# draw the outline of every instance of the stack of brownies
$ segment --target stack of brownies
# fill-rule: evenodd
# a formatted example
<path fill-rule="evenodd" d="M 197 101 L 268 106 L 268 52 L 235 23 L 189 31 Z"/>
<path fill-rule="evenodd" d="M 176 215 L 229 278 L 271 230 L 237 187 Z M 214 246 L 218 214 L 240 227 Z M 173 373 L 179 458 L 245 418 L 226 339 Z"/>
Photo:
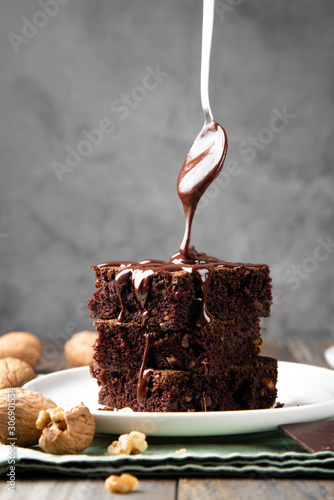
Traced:
<path fill-rule="evenodd" d="M 276 397 L 277 363 L 274 359 L 260 356 L 261 334 L 260 318 L 269 316 L 272 299 L 269 269 L 268 265 L 234 264 L 213 260 L 208 266 L 210 273 L 210 279 L 204 292 L 200 273 L 189 267 L 179 267 L 157 261 L 139 263 L 127 262 L 111 262 L 92 267 L 96 274 L 96 285 L 98 289 L 87 303 L 99 335 L 95 345 L 95 361 L 90 371 L 99 384 L 99 403 L 108 409 L 119 409 L 129 407 L 136 411 L 178 412 L 197 411 L 218 411 L 269 408 L 273 405 Z"/>

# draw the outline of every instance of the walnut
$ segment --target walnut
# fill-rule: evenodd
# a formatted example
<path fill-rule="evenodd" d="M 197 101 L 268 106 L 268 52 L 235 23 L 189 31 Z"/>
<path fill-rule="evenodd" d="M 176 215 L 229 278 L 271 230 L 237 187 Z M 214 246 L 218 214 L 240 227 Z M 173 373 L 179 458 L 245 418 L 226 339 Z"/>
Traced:
<path fill-rule="evenodd" d="M 253 305 L 254 303 L 254 308 L 259 311 L 262 311 L 263 309 L 263 305 L 256 299 L 255 298 Z"/>
<path fill-rule="evenodd" d="M 42 345 L 39 339 L 34 335 L 30 333 L 18 331 L 19 332 L 10 332 L 0 337 L 0 358 L 14 357 L 22 360 L 34 367 L 40 362 L 42 354 Z"/>
<path fill-rule="evenodd" d="M 105 484 L 109 491 L 113 493 L 125 493 L 129 492 L 133 490 L 137 487 L 139 483 L 138 479 L 134 476 L 123 472 L 120 476 L 116 475 L 111 475 L 105 480 Z"/>
<path fill-rule="evenodd" d="M 10 444 L 12 438 L 17 438 L 14 445 L 21 446 L 31 446 L 37 444 L 42 431 L 38 430 L 35 424 L 40 410 L 56 407 L 56 404 L 49 398 L 35 391 L 18 388 L 5 388 L 0 391 L 0 441 L 4 444 Z"/>
<path fill-rule="evenodd" d="M 189 336 L 190 335 L 186 334 L 183 336 L 182 343 L 182 347 L 187 348 L 189 347 Z"/>
<path fill-rule="evenodd" d="M 125 454 L 128 455 L 134 455 L 142 452 L 146 450 L 148 446 L 146 439 L 146 435 L 144 433 L 137 431 L 133 431 L 128 434 L 124 434 L 119 436 L 118 440 L 113 442 L 108 448 L 108 454 L 113 455 Z"/>
<path fill-rule="evenodd" d="M 20 387 L 29 381 L 36 377 L 35 373 L 33 369 L 30 365 L 23 361 L 17 358 L 8 357 L 0 360 L 0 389 L 11 387 Z"/>
<path fill-rule="evenodd" d="M 69 363 L 74 366 L 82 366 L 91 365 L 93 362 L 93 355 L 94 353 L 93 346 L 98 336 L 96 332 L 88 331 L 82 331 L 73 335 L 65 344 L 64 348 L 65 356 Z"/>
<path fill-rule="evenodd" d="M 176 369 L 180 368 L 180 363 L 178 359 L 173 355 L 169 356 L 167 356 L 166 359 L 167 363 L 174 369 Z"/>
<path fill-rule="evenodd" d="M 186 448 L 182 448 L 180 449 L 179 449 L 174 452 L 175 454 L 175 455 L 179 456 L 183 456 L 186 452 L 187 454 L 187 450 Z"/>
<path fill-rule="evenodd" d="M 39 439 L 39 445 L 45 452 L 53 454 L 76 454 L 80 453 L 88 447 L 93 439 L 96 425 L 95 420 L 85 405 L 83 403 L 73 408 L 68 412 L 59 407 L 46 409 L 40 412 L 38 418 L 35 422 L 36 427 L 43 431 Z"/>
<path fill-rule="evenodd" d="M 275 387 L 275 385 L 272 379 L 266 378 L 264 381 L 266 386 L 267 386 L 268 389 L 273 390 Z"/>

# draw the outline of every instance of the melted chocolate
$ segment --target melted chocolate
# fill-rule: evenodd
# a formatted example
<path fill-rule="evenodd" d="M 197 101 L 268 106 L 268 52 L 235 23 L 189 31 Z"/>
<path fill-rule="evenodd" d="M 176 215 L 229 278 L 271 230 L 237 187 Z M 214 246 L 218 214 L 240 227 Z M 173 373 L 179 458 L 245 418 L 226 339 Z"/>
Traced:
<path fill-rule="evenodd" d="M 193 274 L 198 280 L 201 286 L 202 295 L 201 310 L 195 326 L 204 329 L 212 320 L 212 315 L 207 309 L 207 298 L 209 286 L 214 268 L 225 267 L 233 269 L 244 267 L 261 267 L 262 264 L 231 263 L 209 256 L 202 252 L 198 252 L 191 246 L 188 250 L 189 258 L 185 259 L 183 255 L 180 251 L 171 256 L 170 260 L 166 262 L 160 260 L 148 259 L 140 262 L 126 261 L 122 262 L 118 261 L 113 261 L 102 263 L 97 267 L 118 267 L 120 268 L 115 277 L 115 288 L 120 300 L 121 307 L 121 311 L 118 318 L 120 322 L 124 321 L 124 306 L 122 298 L 123 291 L 132 283 L 137 299 L 143 311 L 142 316 L 142 323 L 144 324 L 146 319 L 149 315 L 150 311 L 147 307 L 147 301 L 153 276 L 157 272 L 167 272 L 184 271 Z"/>
<path fill-rule="evenodd" d="M 183 239 L 180 246 L 180 252 L 185 259 L 192 258 L 189 249 L 192 224 L 198 202 L 206 190 L 222 170 L 227 150 L 227 139 L 225 131 L 220 125 L 213 121 L 209 123 L 204 125 L 200 133 L 195 140 L 184 162 L 179 174 L 177 182 L 177 191 L 183 205 L 185 220 L 185 230 Z"/>
<path fill-rule="evenodd" d="M 206 412 L 207 410 L 207 406 L 206 401 L 205 392 L 202 392 L 201 403 L 201 411 Z"/>
<path fill-rule="evenodd" d="M 149 333 L 145 334 L 146 338 L 145 347 L 141 366 L 138 378 L 137 391 L 137 401 L 140 406 L 144 407 L 150 382 L 151 376 L 154 370 L 150 368 L 147 368 L 147 358 L 150 345 L 151 335 L 153 334 Z"/>

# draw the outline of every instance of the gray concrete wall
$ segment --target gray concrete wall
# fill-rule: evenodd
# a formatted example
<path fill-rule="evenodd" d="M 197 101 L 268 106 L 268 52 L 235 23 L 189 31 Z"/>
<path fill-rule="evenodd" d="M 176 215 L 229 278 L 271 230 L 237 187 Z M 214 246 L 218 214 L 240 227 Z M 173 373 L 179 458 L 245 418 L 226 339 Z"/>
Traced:
<path fill-rule="evenodd" d="M 79 329 L 93 327 L 84 303 L 94 290 L 94 277 L 89 265 L 112 259 L 168 258 L 178 248 L 183 232 L 183 218 L 175 186 L 181 163 L 203 123 L 199 92 L 201 25 L 201 1 L 184 0 L 156 1 L 58 0 L 47 2 L 32 0 L 2 0 L 0 5 L 1 45 L 0 155 L 1 167 L 0 228 L 1 284 L 0 333 L 23 329 L 47 338 L 58 338 Z M 283 338 L 293 335 L 305 338 L 334 336 L 333 157 L 333 101 L 334 3 L 329 0 L 281 0 L 228 0 L 217 3 L 211 70 L 211 103 L 216 120 L 227 129 L 229 148 L 225 170 L 202 203 L 194 221 L 193 242 L 197 249 L 227 260 L 268 263 L 272 270 L 276 298 L 271 319 L 265 322 L 268 337 Z M 99 127 L 103 131 L 90 138 L 97 143 L 91 146 L 84 135 Z M 75 159 L 67 152 L 78 149 Z M 148 76 L 154 70 L 160 76 Z"/>

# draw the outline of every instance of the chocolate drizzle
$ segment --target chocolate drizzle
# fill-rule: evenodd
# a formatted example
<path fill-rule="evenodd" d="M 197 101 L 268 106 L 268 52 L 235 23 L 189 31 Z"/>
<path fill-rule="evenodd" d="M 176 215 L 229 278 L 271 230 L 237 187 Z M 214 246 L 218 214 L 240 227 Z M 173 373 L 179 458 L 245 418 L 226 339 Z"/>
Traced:
<path fill-rule="evenodd" d="M 205 393 L 203 390 L 201 398 L 201 411 L 206 412 L 207 410 L 207 406 Z"/>
<path fill-rule="evenodd" d="M 143 325 L 149 313 L 149 311 L 145 309 L 150 286 L 154 270 L 148 267 L 143 268 L 142 265 L 128 262 L 125 266 L 125 268 L 118 272 L 115 278 L 115 286 L 117 294 L 120 300 L 121 307 L 121 311 L 118 318 L 119 321 L 124 321 L 124 307 L 122 299 L 122 292 L 129 284 L 131 279 L 138 302 L 143 310 L 142 319 Z"/>
<path fill-rule="evenodd" d="M 204 126 L 197 137 L 188 153 L 180 171 L 177 181 L 177 191 L 183 206 L 185 218 L 185 229 L 183 239 L 180 246 L 180 252 L 185 259 L 191 258 L 190 249 L 190 242 L 192 223 L 198 203 L 205 191 L 218 175 L 222 169 L 226 157 L 227 149 L 227 139 L 225 131 L 218 123 L 212 121 Z"/>
<path fill-rule="evenodd" d="M 170 260 L 166 262 L 159 260 L 149 259 L 139 262 L 126 261 L 122 263 L 118 261 L 111 261 L 100 264 L 99 267 L 118 267 L 121 269 L 116 273 L 115 280 L 115 288 L 121 304 L 121 310 L 117 320 L 124 322 L 124 306 L 122 296 L 125 289 L 132 285 L 138 301 L 142 309 L 142 324 L 150 314 L 150 310 L 147 306 L 148 299 L 153 276 L 156 272 L 169 272 L 184 271 L 193 274 L 200 284 L 201 294 L 201 308 L 199 316 L 195 325 L 203 330 L 212 320 L 212 316 L 207 307 L 207 297 L 210 283 L 214 269 L 218 267 L 227 267 L 233 269 L 241 267 L 261 267 L 262 264 L 231 263 L 209 256 L 202 252 L 197 252 L 191 245 L 188 250 L 190 258 L 185 259 L 180 251 L 171 256 Z"/>
<path fill-rule="evenodd" d="M 149 350 L 151 337 L 153 335 L 150 333 L 145 334 L 146 338 L 145 346 L 144 351 L 142 362 L 138 378 L 137 391 L 137 401 L 140 406 L 144 407 L 150 382 L 151 376 L 154 370 L 150 368 L 147 368 L 147 358 Z"/>

